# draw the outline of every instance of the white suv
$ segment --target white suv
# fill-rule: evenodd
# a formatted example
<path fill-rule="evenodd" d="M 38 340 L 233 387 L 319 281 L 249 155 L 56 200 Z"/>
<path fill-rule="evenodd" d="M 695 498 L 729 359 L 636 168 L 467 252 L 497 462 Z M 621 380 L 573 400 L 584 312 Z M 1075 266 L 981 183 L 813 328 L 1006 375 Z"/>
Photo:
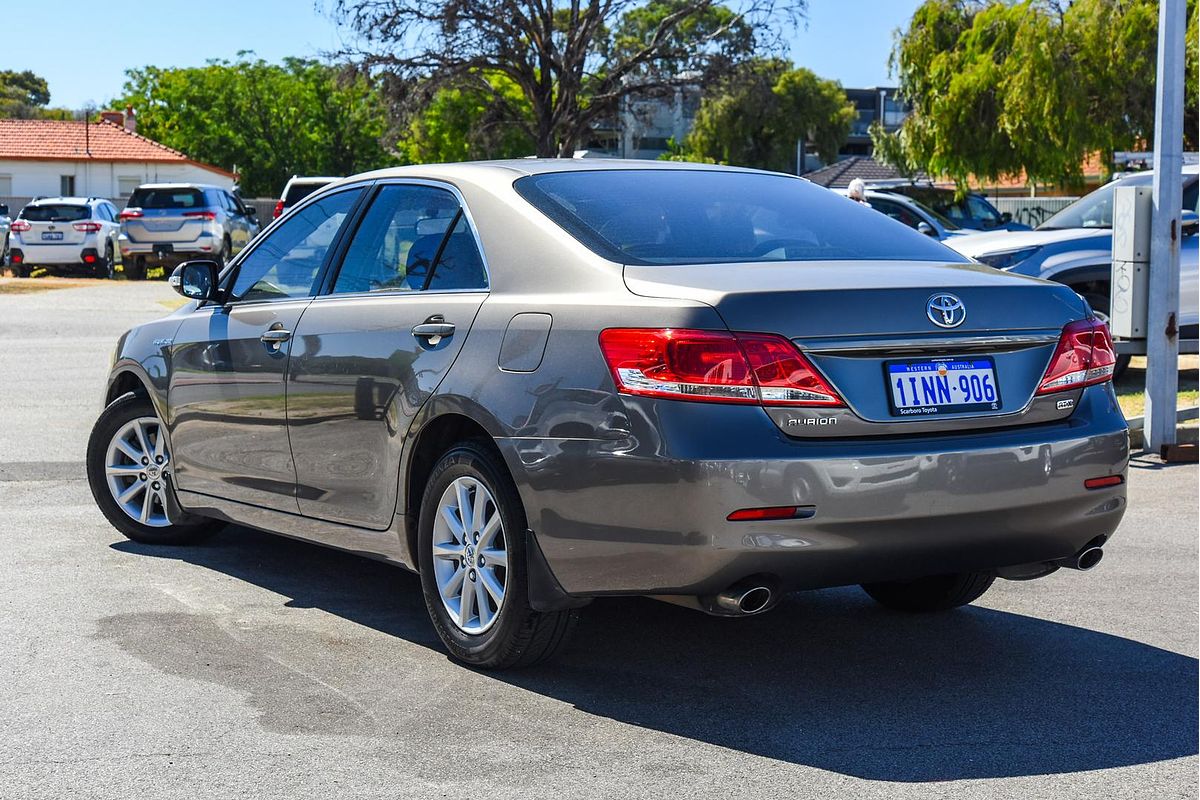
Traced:
<path fill-rule="evenodd" d="M 79 267 L 92 276 L 103 278 L 112 278 L 120 226 L 116 207 L 108 200 L 97 198 L 59 197 L 38 199 L 25 206 L 10 225 L 10 255 L 12 266 L 18 276 L 27 277 L 36 267 L 57 268 Z"/>

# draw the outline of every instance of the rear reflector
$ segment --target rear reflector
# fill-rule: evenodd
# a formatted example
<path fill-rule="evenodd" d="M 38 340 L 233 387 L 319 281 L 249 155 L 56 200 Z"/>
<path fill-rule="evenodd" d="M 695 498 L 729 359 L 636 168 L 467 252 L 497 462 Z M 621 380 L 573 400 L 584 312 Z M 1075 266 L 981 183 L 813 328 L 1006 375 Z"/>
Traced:
<path fill-rule="evenodd" d="M 752 521 L 794 519 L 806 519 L 815 515 L 815 506 L 785 506 L 783 507 L 770 507 L 741 509 L 728 514 L 727 521 Z"/>
<path fill-rule="evenodd" d="M 77 222 L 73 224 L 74 230 L 81 232 L 99 232 L 102 227 L 100 223 L 96 222 Z"/>
<path fill-rule="evenodd" d="M 1085 488 L 1090 490 L 1110 487 L 1120 485 L 1124 483 L 1124 477 L 1120 475 L 1107 476 L 1088 479 L 1084 481 Z"/>
<path fill-rule="evenodd" d="M 1064 327 L 1059 342 L 1036 393 L 1045 394 L 1074 389 L 1111 380 L 1115 369 L 1116 359 L 1113 343 L 1107 325 L 1097 319 L 1076 321 Z"/>
<path fill-rule="evenodd" d="M 86 263 L 91 264 L 97 262 L 97 256 L 89 253 L 82 256 L 82 260 Z"/>
<path fill-rule="evenodd" d="M 683 329 L 606 329 L 600 335 L 601 349 L 621 393 L 646 396 L 728 403 L 801 406 L 843 406 L 836 392 L 788 340 L 778 335 Z"/>

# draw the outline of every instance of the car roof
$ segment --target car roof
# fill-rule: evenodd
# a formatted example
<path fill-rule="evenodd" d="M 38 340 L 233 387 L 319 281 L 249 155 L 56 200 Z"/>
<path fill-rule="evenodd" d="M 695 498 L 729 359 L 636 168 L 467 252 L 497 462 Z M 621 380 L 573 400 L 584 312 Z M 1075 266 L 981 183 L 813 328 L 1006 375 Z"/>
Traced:
<path fill-rule="evenodd" d="M 572 172 L 633 170 L 664 171 L 669 170 L 769 174 L 797 177 L 786 173 L 775 173 L 740 167 L 700 163 L 626 159 L 526 158 L 519 159 L 415 165 L 387 168 L 352 176 L 348 180 L 418 177 L 453 179 L 471 176 L 482 179 L 489 175 L 498 178 L 505 175 L 510 179 L 531 175 Z"/>
<path fill-rule="evenodd" d="M 108 202 L 105 198 L 91 197 L 68 197 L 61 196 L 57 197 L 46 197 L 38 198 L 29 202 L 27 206 L 33 206 L 45 204 L 82 205 L 88 205 L 93 203 Z"/>
<path fill-rule="evenodd" d="M 136 189 L 176 189 L 187 188 L 205 190 L 213 189 L 211 190 L 228 191 L 221 187 L 209 184 L 191 183 L 148 183 L 140 184 Z"/>

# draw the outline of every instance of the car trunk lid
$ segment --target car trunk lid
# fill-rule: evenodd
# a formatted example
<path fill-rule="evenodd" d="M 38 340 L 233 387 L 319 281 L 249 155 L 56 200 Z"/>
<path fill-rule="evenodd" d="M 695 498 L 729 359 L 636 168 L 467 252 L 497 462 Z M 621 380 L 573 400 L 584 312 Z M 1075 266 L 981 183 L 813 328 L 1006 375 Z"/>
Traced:
<path fill-rule="evenodd" d="M 682 266 L 625 266 L 626 285 L 637 295 L 699 301 L 715 307 L 731 330 L 780 334 L 791 340 L 840 393 L 853 417 L 842 424 L 802 422 L 799 431 L 791 419 L 824 419 L 848 412 L 796 410 L 771 415 L 790 434 L 830 436 L 965 429 L 982 417 L 1004 417 L 1019 425 L 1036 405 L 1033 398 L 1064 324 L 1087 316 L 1086 304 L 1067 287 L 1004 273 L 980 265 L 919 262 L 788 262 Z M 969 361 L 978 369 L 993 371 L 995 396 L 980 393 L 970 408 L 945 402 L 933 413 L 901 411 L 891 389 L 904 364 L 924 365 L 956 384 L 956 369 L 967 370 Z M 948 326 L 940 308 L 930 309 L 931 300 L 946 295 L 961 303 L 964 319 L 955 311 Z M 925 389 L 918 372 L 915 388 L 904 376 L 905 391 Z M 1065 416 L 1071 412 L 1067 407 L 1053 409 Z"/>

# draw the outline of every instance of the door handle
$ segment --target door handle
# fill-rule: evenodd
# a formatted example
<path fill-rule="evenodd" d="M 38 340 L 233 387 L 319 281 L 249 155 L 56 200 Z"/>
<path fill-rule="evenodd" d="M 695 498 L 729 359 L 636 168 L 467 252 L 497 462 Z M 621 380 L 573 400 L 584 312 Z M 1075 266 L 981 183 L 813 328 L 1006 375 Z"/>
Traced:
<path fill-rule="evenodd" d="M 260 337 L 260 341 L 277 349 L 284 343 L 291 339 L 292 331 L 277 328 L 273 328 L 264 332 Z"/>
<path fill-rule="evenodd" d="M 425 322 L 412 327 L 411 332 L 414 337 L 429 339 L 429 343 L 435 345 L 443 338 L 453 335 L 456 329 L 454 324 L 445 322 L 443 315 L 432 315 Z"/>

